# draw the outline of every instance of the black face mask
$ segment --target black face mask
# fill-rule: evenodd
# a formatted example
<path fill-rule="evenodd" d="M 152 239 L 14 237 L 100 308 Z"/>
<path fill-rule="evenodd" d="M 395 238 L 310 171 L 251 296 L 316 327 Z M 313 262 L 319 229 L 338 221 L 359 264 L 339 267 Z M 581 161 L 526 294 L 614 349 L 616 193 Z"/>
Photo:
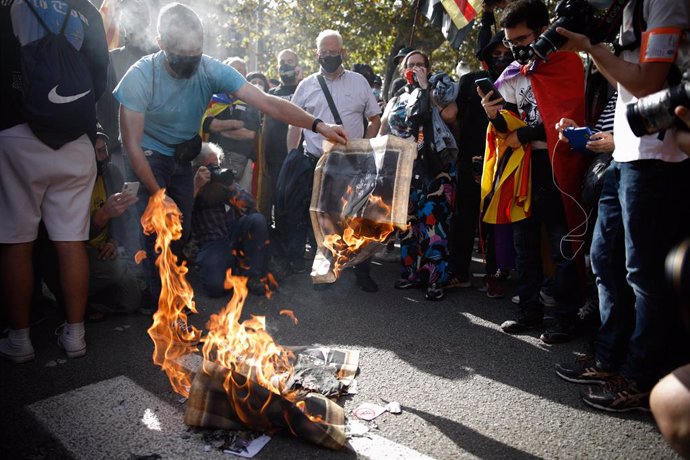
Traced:
<path fill-rule="evenodd" d="M 318 61 L 322 69 L 327 73 L 334 73 L 342 64 L 342 57 L 340 54 L 335 56 L 320 56 Z"/>
<path fill-rule="evenodd" d="M 282 64 L 279 68 L 279 73 L 281 81 L 286 85 L 294 85 L 296 82 L 296 66 L 288 64 Z"/>
<path fill-rule="evenodd" d="M 489 66 L 489 72 L 494 79 L 494 80 L 498 78 L 508 65 L 513 62 L 514 59 L 511 57 L 492 57 Z"/>
<path fill-rule="evenodd" d="M 511 51 L 516 61 L 522 65 L 527 65 L 534 55 L 534 52 L 528 44 L 527 46 L 512 46 Z"/>
<path fill-rule="evenodd" d="M 197 69 L 201 60 L 202 55 L 188 56 L 184 56 L 165 51 L 165 56 L 171 68 L 179 78 L 186 79 L 190 78 L 193 76 Z"/>

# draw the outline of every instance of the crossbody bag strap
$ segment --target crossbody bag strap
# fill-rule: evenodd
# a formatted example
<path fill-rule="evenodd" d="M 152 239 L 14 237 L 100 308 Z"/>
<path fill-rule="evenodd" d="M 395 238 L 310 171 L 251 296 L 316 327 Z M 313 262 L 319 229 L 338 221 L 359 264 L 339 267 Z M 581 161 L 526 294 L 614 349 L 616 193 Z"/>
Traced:
<path fill-rule="evenodd" d="M 332 113 L 334 118 L 334 122 L 338 125 L 342 125 L 342 121 L 327 86 L 324 78 L 322 75 L 318 75 L 317 78 L 325 96 L 330 109 Z"/>

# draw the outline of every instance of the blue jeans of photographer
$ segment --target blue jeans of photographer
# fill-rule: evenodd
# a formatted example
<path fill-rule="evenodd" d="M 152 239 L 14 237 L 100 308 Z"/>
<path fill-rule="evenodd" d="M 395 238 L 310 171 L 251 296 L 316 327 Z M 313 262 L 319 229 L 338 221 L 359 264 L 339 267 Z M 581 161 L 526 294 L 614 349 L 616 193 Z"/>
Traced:
<path fill-rule="evenodd" d="M 229 238 L 205 242 L 200 246 L 196 261 L 200 271 L 200 277 L 204 288 L 210 297 L 219 297 L 225 294 L 224 282 L 227 269 L 231 268 L 234 275 L 246 276 L 250 278 L 265 276 L 265 260 L 266 242 L 268 238 L 268 229 L 265 217 L 261 214 L 253 213 L 239 218 L 236 222 Z"/>
<path fill-rule="evenodd" d="M 541 234 L 542 225 L 545 227 L 553 263 L 555 267 L 554 296 L 558 304 L 553 315 L 565 326 L 572 326 L 576 319 L 578 309 L 582 304 L 576 263 L 573 259 L 573 250 L 570 242 L 564 240 L 568 230 L 561 194 L 554 184 L 551 166 L 546 150 L 532 150 L 532 215 L 526 219 L 513 223 L 513 235 L 518 275 L 517 285 L 521 312 L 532 319 L 541 319 L 543 312 L 543 306 L 538 299 L 544 278 L 542 267 Z"/>
<path fill-rule="evenodd" d="M 180 261 L 182 256 L 182 248 L 187 241 L 191 231 L 192 213 L 194 200 L 193 191 L 193 170 L 190 162 L 179 161 L 174 157 L 146 150 L 146 156 L 153 174 L 159 186 L 166 189 L 165 194 L 175 202 L 182 214 L 182 235 L 181 239 L 172 243 L 171 248 Z M 145 278 L 148 293 L 151 297 L 152 305 L 144 305 L 144 308 L 156 308 L 161 290 L 160 277 L 155 262 L 157 255 L 154 249 L 156 235 L 144 235 L 142 229 L 138 228 L 147 257 L 143 262 Z M 143 184 L 139 187 L 137 207 L 139 218 L 143 214 L 151 195 Z M 138 180 L 133 174 L 131 166 L 127 160 L 131 180 Z"/>
<path fill-rule="evenodd" d="M 674 340 L 681 337 L 679 314 L 664 277 L 665 258 L 672 246 L 680 241 L 687 229 L 690 206 L 690 159 L 680 163 L 669 163 L 658 160 L 641 160 L 623 163 L 612 161 L 605 174 L 591 250 L 591 259 L 599 294 L 601 325 L 595 344 L 595 356 L 601 368 L 616 370 L 635 381 L 641 389 L 648 390 L 661 377 L 676 366 L 676 358 L 683 354 Z"/>

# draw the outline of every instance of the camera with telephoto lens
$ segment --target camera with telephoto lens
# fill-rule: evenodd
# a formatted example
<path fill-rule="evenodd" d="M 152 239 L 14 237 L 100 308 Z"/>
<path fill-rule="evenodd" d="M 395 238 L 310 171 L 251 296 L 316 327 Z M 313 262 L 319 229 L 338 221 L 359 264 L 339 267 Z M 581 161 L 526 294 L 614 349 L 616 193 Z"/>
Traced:
<path fill-rule="evenodd" d="M 545 61 L 547 56 L 562 47 L 568 39 L 555 31 L 557 27 L 562 27 L 570 31 L 588 36 L 593 43 L 603 41 L 599 38 L 591 36 L 598 22 L 595 16 L 592 6 L 585 0 L 561 0 L 555 8 L 556 18 L 546 30 L 530 46 L 535 56 Z"/>
<path fill-rule="evenodd" d="M 690 238 L 687 238 L 672 249 L 667 255 L 665 262 L 665 275 L 672 292 L 679 301 L 682 315 L 686 323 L 686 326 L 690 327 Z"/>
<path fill-rule="evenodd" d="M 211 183 L 219 183 L 223 185 L 229 186 L 233 184 L 235 180 L 235 175 L 233 171 L 229 169 L 222 168 L 218 165 L 214 164 L 210 164 L 205 167 L 210 171 L 211 175 Z"/>
<path fill-rule="evenodd" d="M 626 111 L 627 119 L 631 129 L 635 135 L 639 137 L 674 127 L 681 129 L 688 130 L 687 126 L 674 113 L 675 108 L 680 105 L 690 108 L 690 69 L 685 71 L 679 84 L 650 95 L 640 98 L 636 102 L 628 104 Z"/>

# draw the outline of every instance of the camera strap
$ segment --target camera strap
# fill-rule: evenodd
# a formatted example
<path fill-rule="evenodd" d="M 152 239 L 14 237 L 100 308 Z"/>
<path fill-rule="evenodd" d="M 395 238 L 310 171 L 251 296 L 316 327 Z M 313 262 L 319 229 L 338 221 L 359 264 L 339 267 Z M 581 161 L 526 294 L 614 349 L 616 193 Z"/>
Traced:
<path fill-rule="evenodd" d="M 342 121 L 333 100 L 324 78 L 322 75 L 318 75 L 317 78 L 325 96 L 330 109 L 334 118 L 334 122 L 338 125 L 342 125 Z"/>
<path fill-rule="evenodd" d="M 632 23 L 635 40 L 632 42 L 625 45 L 621 45 L 617 42 L 614 43 L 614 49 L 617 56 L 624 51 L 631 51 L 637 49 L 641 43 L 642 33 L 646 30 L 647 26 L 646 22 L 643 17 L 643 12 L 644 0 L 632 0 L 636 2 L 634 10 Z M 617 18 L 619 26 L 622 18 L 622 12 L 629 0 L 625 0 L 625 4 L 621 6 L 620 10 L 621 12 L 621 18 Z M 608 10 L 607 14 L 601 22 L 605 21 L 608 17 Z M 609 10 L 615 6 L 617 6 L 617 3 L 613 4 Z"/>
<path fill-rule="evenodd" d="M 598 23 L 596 30 L 600 41 L 609 42 L 614 42 L 615 39 L 620 29 L 622 21 L 624 10 L 630 0 L 614 0 Z M 644 1 L 640 0 L 637 3 L 641 5 Z"/>

